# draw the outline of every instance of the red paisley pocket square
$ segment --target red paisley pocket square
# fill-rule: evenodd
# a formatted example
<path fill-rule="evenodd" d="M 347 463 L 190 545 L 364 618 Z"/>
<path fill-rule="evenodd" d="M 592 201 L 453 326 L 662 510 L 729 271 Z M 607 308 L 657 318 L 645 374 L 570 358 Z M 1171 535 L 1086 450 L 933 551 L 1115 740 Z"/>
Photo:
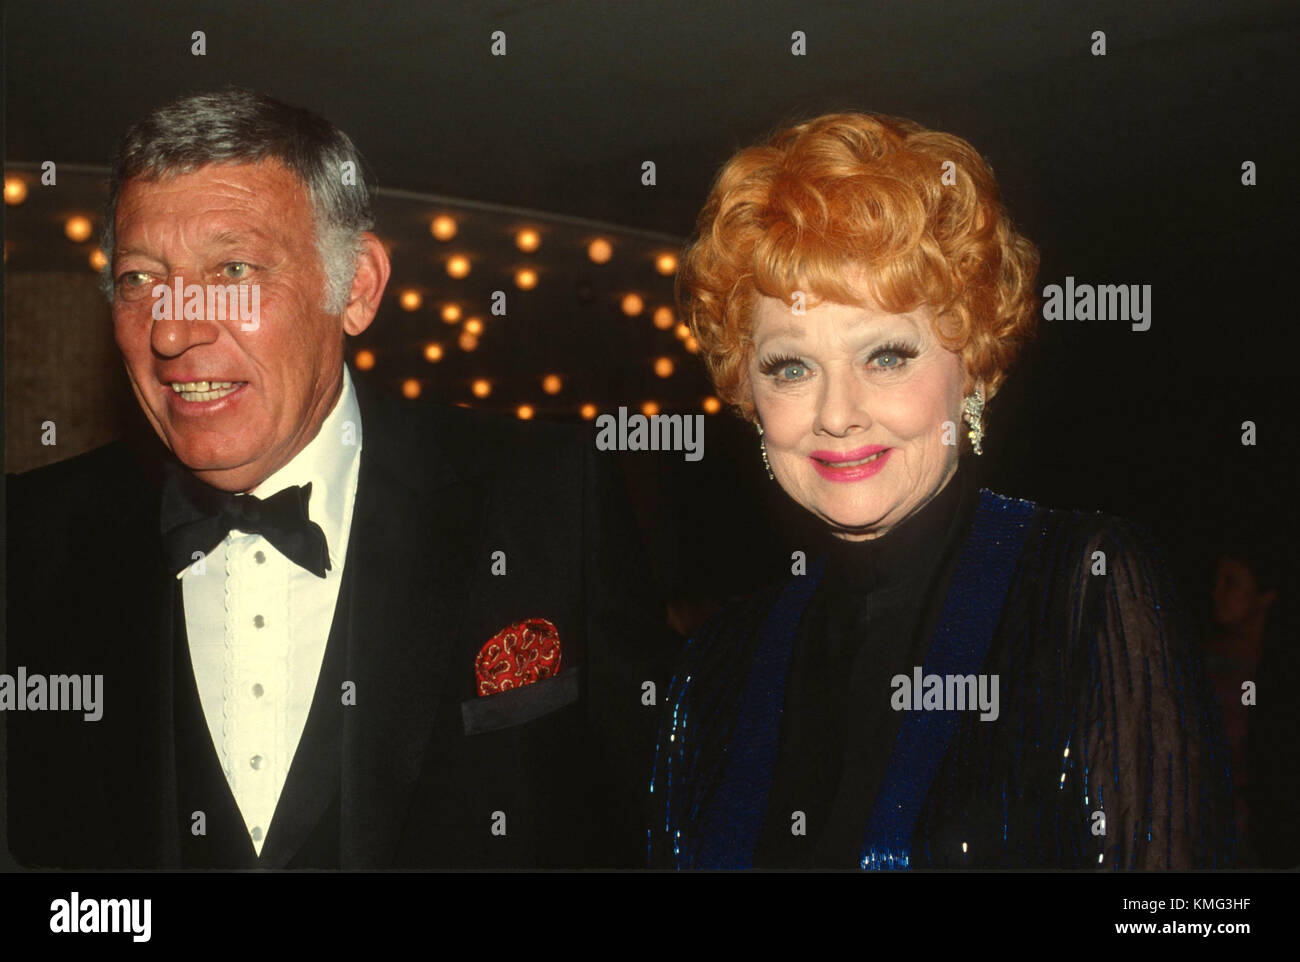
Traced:
<path fill-rule="evenodd" d="M 477 696 L 487 696 L 517 688 L 557 675 L 561 665 L 561 643 L 556 625 L 543 618 L 530 618 L 510 625 L 497 632 L 480 650 L 475 660 L 476 688 Z"/>

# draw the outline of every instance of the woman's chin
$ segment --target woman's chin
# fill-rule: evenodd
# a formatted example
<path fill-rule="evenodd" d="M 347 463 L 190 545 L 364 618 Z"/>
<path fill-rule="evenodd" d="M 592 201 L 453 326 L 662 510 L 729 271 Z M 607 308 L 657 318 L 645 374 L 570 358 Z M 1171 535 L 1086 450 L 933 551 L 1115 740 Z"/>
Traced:
<path fill-rule="evenodd" d="M 850 512 L 818 513 L 819 517 L 825 522 L 833 535 L 846 540 L 864 540 L 876 537 L 883 533 L 882 524 L 884 511 L 869 512 L 863 511 Z"/>

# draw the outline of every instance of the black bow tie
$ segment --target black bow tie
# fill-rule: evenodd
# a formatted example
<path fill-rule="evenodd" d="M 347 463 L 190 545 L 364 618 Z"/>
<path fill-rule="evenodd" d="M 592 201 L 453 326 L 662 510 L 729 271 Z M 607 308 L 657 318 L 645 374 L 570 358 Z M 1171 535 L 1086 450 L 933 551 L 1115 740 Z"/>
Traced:
<path fill-rule="evenodd" d="M 259 533 L 287 558 L 323 579 L 330 567 L 327 541 L 321 527 L 308 519 L 308 508 L 311 484 L 286 488 L 265 499 L 250 495 L 225 492 L 205 484 L 179 466 L 168 461 L 161 505 L 161 524 L 164 548 L 171 572 L 178 572 L 193 563 L 195 551 L 208 554 L 235 528 L 248 533 Z"/>

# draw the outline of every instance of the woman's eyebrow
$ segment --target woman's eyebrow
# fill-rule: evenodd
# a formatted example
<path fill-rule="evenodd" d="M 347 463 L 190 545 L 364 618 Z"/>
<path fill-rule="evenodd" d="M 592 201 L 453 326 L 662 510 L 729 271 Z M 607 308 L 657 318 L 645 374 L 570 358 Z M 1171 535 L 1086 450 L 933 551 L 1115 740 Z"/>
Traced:
<path fill-rule="evenodd" d="M 855 348 L 861 347 L 876 341 L 897 337 L 910 336 L 918 333 L 920 326 L 915 319 L 905 315 L 897 315 L 903 320 L 862 318 L 849 323 L 847 337 L 851 339 Z M 778 340 L 790 340 L 799 343 L 806 334 L 805 327 L 792 320 L 785 320 L 781 325 L 766 332 L 760 337 L 754 338 L 752 343 L 757 346 Z"/>

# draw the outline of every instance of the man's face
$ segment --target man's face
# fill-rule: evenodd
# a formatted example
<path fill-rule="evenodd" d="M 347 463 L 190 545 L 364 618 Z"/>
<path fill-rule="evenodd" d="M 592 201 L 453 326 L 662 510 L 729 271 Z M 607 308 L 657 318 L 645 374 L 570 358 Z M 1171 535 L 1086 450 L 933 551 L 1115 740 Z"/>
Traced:
<path fill-rule="evenodd" d="M 115 226 L 113 318 L 116 338 L 137 399 L 162 442 L 200 479 L 227 491 L 248 491 L 285 464 L 313 438 L 341 391 L 343 320 L 323 311 L 324 277 L 317 248 L 314 216 L 306 186 L 277 160 L 254 164 L 216 165 L 160 180 L 129 180 L 119 195 Z M 205 306 L 202 320 L 185 320 L 182 304 L 174 303 L 170 319 L 154 319 L 155 285 L 173 286 L 177 276 L 192 285 L 257 285 L 259 312 L 255 322 L 242 321 L 237 311 L 227 311 L 224 321 L 207 315 Z M 193 392 L 193 382 L 210 382 L 207 393 Z M 231 382 L 231 388 L 212 388 L 211 382 Z"/>
<path fill-rule="evenodd" d="M 1212 597 L 1214 623 L 1220 627 L 1237 628 L 1247 625 L 1261 613 L 1276 597 L 1276 591 L 1260 592 L 1255 576 L 1249 565 L 1238 559 L 1226 555 L 1218 558 L 1216 576 Z"/>

